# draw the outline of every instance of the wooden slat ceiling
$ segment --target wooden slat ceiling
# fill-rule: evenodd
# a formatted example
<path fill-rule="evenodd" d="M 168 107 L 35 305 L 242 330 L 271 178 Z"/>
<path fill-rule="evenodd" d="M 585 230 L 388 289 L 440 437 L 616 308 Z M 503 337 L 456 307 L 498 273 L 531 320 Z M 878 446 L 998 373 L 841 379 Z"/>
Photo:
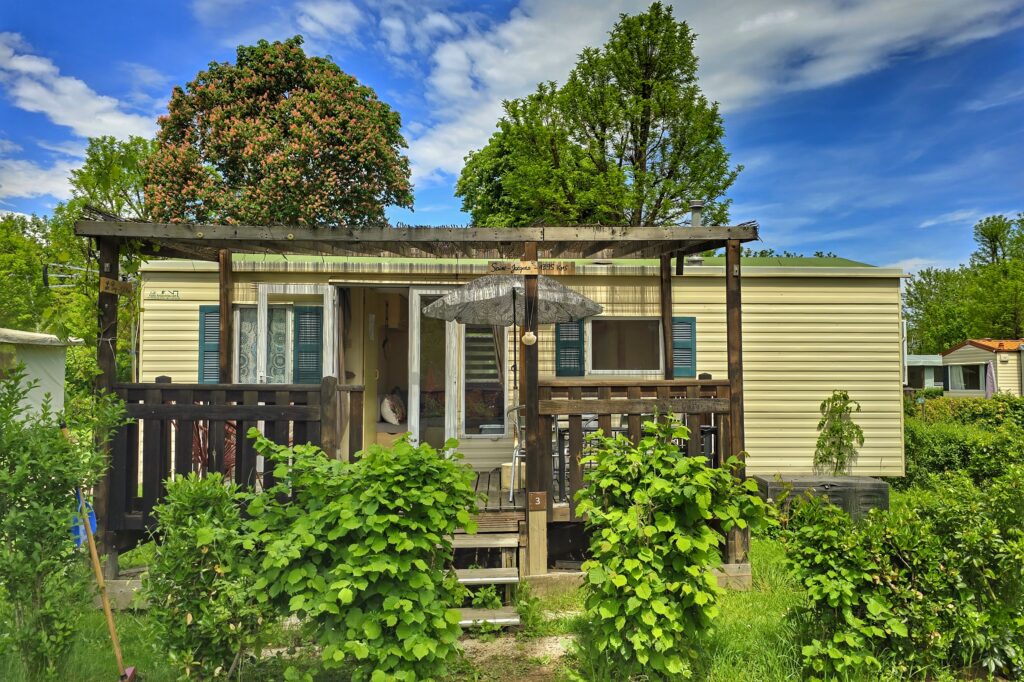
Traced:
<path fill-rule="evenodd" d="M 205 225 L 83 220 L 76 223 L 75 234 L 91 237 L 113 237 L 141 242 L 143 254 L 167 257 L 215 260 L 218 249 L 228 249 L 241 253 L 264 253 L 387 257 L 513 259 L 521 257 L 526 242 L 537 242 L 539 258 L 586 259 L 649 258 L 667 254 L 682 256 L 723 247 L 729 239 L 746 242 L 758 239 L 757 223 L 729 226 L 628 227 L 624 226 L 538 227 L 521 228 L 367 227 L 312 228 L 296 226 Z"/>

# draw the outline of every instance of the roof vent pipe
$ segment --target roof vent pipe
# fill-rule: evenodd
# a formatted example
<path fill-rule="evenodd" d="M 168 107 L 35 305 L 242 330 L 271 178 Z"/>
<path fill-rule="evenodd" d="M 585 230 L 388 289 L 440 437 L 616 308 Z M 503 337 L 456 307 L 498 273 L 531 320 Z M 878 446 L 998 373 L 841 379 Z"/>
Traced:
<path fill-rule="evenodd" d="M 704 200 L 691 200 L 689 204 L 691 212 L 691 227 L 702 227 L 702 210 L 704 206 Z"/>

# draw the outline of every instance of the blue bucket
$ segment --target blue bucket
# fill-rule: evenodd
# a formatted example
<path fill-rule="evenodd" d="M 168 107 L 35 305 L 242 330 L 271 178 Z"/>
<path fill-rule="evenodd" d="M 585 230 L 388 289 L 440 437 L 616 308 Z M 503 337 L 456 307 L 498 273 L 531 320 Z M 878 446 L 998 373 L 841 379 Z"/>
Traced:
<path fill-rule="evenodd" d="M 80 514 L 82 505 L 81 498 L 77 490 L 75 494 L 76 504 L 76 511 L 72 516 L 71 535 L 75 542 L 77 547 L 81 547 L 87 540 L 86 530 Z M 94 535 L 96 531 L 96 515 L 91 504 L 86 500 L 85 506 L 91 531 Z"/>

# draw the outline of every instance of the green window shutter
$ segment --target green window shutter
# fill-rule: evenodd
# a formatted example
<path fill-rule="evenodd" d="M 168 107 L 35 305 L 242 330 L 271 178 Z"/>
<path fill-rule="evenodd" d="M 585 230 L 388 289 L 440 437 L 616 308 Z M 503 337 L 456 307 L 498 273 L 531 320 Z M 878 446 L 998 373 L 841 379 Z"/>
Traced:
<path fill-rule="evenodd" d="M 199 319 L 199 352 L 198 383 L 219 384 L 219 363 L 220 321 L 219 306 L 215 305 L 200 306 Z"/>
<path fill-rule="evenodd" d="M 323 309 L 319 306 L 294 306 L 294 323 L 293 382 L 300 384 L 320 384 L 323 378 L 322 366 L 323 354 Z"/>
<path fill-rule="evenodd" d="M 557 323 L 555 327 L 556 355 L 556 376 L 583 376 L 585 372 L 584 339 L 584 321 L 580 320 L 575 322 Z"/>
<path fill-rule="evenodd" d="M 674 378 L 692 378 L 696 376 L 696 340 L 695 317 L 672 317 L 673 370 Z"/>

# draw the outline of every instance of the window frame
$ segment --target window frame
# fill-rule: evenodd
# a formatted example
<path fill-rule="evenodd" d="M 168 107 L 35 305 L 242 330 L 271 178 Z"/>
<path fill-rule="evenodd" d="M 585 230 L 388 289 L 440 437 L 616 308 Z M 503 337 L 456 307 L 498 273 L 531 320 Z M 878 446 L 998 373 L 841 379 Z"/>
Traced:
<path fill-rule="evenodd" d="M 585 376 L 614 376 L 652 378 L 662 378 L 664 374 L 664 335 L 661 318 L 657 316 L 649 315 L 630 316 L 626 315 L 618 315 L 606 316 L 603 315 L 586 319 L 584 327 Z M 621 370 L 593 369 L 593 341 L 592 324 L 594 320 L 605 321 L 654 321 L 658 323 L 658 368 L 645 370 L 629 369 Z"/>

